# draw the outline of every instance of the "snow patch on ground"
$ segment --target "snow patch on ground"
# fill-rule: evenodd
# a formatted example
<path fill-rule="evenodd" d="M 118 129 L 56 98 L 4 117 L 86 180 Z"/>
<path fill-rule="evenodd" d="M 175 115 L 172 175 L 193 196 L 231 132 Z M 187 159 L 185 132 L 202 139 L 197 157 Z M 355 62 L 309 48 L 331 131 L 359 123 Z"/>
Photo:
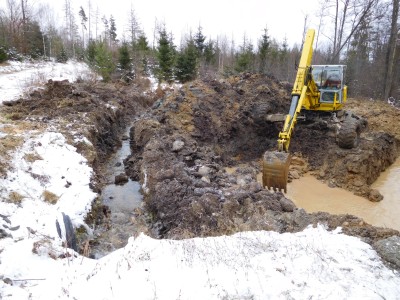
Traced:
<path fill-rule="evenodd" d="M 50 79 L 55 80 L 63 80 L 67 79 L 72 82 L 73 82 L 79 79 L 86 80 L 94 80 L 99 78 L 93 71 L 91 71 L 87 64 L 73 60 L 69 60 L 67 63 L 47 62 L 32 62 L 26 61 L 22 62 L 14 61 L 10 61 L 5 65 L 0 66 L 0 88 L 1 92 L 0 103 L 7 100 L 13 100 L 17 99 L 27 92 L 29 92 L 39 87 L 45 83 Z"/>

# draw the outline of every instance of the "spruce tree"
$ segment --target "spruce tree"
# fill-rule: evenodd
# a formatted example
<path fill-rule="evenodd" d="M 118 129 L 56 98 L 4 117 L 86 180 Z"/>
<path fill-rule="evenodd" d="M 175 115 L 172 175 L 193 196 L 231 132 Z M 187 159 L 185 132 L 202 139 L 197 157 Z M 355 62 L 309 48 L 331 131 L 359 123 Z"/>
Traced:
<path fill-rule="evenodd" d="M 243 44 L 240 48 L 240 52 L 236 55 L 236 59 L 235 66 L 234 68 L 236 72 L 246 72 L 253 71 L 254 60 L 255 54 L 254 56 L 253 46 L 250 42 L 246 44 L 245 40 Z"/>
<path fill-rule="evenodd" d="M 8 56 L 6 50 L 2 47 L 0 45 L 0 63 L 1 63 L 7 60 L 8 58 Z"/>
<path fill-rule="evenodd" d="M 204 59 L 206 66 L 211 66 L 216 65 L 217 59 L 217 55 L 216 48 L 214 44 L 214 41 L 210 40 L 206 43 L 204 50 Z"/>
<path fill-rule="evenodd" d="M 146 36 L 142 32 L 137 40 L 136 47 L 139 55 L 139 59 L 141 63 L 140 73 L 145 76 L 149 76 L 150 75 L 149 68 L 148 57 L 150 50 Z"/>
<path fill-rule="evenodd" d="M 96 48 L 96 42 L 94 40 L 90 40 L 87 49 L 87 58 L 89 65 L 93 66 L 95 62 Z"/>
<path fill-rule="evenodd" d="M 95 66 L 94 66 L 97 72 L 103 77 L 103 81 L 107 82 L 111 79 L 111 75 L 115 68 L 115 66 L 112 60 L 112 55 L 105 44 L 106 43 L 100 43 L 96 46 L 95 61 Z"/>
<path fill-rule="evenodd" d="M 62 63 L 66 63 L 68 61 L 68 57 L 66 52 L 64 46 L 62 45 L 61 49 L 56 58 L 56 61 Z"/>
<path fill-rule="evenodd" d="M 117 30 L 115 20 L 113 16 L 111 14 L 109 21 L 109 28 L 110 42 L 110 46 L 116 42 L 117 41 L 116 36 L 117 38 Z"/>
<path fill-rule="evenodd" d="M 200 26 L 199 25 L 197 33 L 195 34 L 194 39 L 195 46 L 200 56 L 203 54 L 205 47 L 205 43 L 204 43 L 206 38 L 203 34 L 202 31 L 202 27 Z"/>
<path fill-rule="evenodd" d="M 129 52 L 128 46 L 126 42 L 125 41 L 119 49 L 119 57 L 118 62 L 119 60 L 119 65 L 122 70 L 130 72 L 132 68 L 131 63 L 131 58 Z"/>
<path fill-rule="evenodd" d="M 173 74 L 175 59 L 175 48 L 172 42 L 169 38 L 166 32 L 165 28 L 160 30 L 157 51 L 158 66 L 156 69 L 156 75 L 159 82 L 165 81 L 169 83 L 173 81 Z"/>
<path fill-rule="evenodd" d="M 27 49 L 26 47 L 27 54 L 31 56 L 33 59 L 37 59 L 39 57 L 44 55 L 43 42 L 43 35 L 40 28 L 39 24 L 35 21 L 31 22 L 27 22 L 25 26 L 27 30 L 25 34 Z"/>
<path fill-rule="evenodd" d="M 176 77 L 180 82 L 184 83 L 191 80 L 195 79 L 197 75 L 198 59 L 198 50 L 193 39 L 189 39 L 187 46 L 178 54 L 177 63 L 175 73 Z"/>
<path fill-rule="evenodd" d="M 261 40 L 259 44 L 258 54 L 259 56 L 259 72 L 261 73 L 265 73 L 267 69 L 267 59 L 269 51 L 270 45 L 269 37 L 267 33 L 267 28 L 264 29 L 264 34 L 262 35 Z"/>

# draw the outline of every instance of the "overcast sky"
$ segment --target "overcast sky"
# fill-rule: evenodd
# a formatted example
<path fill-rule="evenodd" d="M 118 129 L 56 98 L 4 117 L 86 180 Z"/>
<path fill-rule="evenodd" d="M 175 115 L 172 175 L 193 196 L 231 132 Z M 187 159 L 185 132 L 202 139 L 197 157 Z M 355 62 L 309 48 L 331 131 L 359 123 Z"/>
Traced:
<path fill-rule="evenodd" d="M 263 33 L 263 29 L 267 27 L 270 35 L 280 41 L 287 37 L 290 43 L 300 43 L 302 38 L 304 18 L 308 13 L 311 27 L 316 25 L 311 22 L 318 19 L 313 17 L 318 9 L 318 0 L 230 0 L 200 0 L 196 1 L 180 0 L 145 0 L 133 1 L 129 0 L 97 1 L 91 0 L 97 4 L 102 11 L 112 14 L 118 19 L 117 27 L 127 23 L 126 19 L 127 13 L 132 5 L 141 24 L 150 39 L 154 28 L 155 19 L 165 22 L 168 31 L 172 31 L 178 44 L 180 40 L 180 36 L 192 31 L 196 32 L 199 25 L 203 27 L 203 34 L 214 39 L 219 35 L 225 35 L 229 38 L 241 42 L 245 34 L 255 44 Z"/>
<path fill-rule="evenodd" d="M 122 39 L 122 29 L 127 26 L 129 12 L 132 5 L 141 26 L 144 30 L 149 41 L 152 42 L 155 22 L 165 23 L 167 31 L 174 34 L 176 44 L 180 44 L 181 36 L 191 32 L 196 32 L 199 25 L 203 28 L 202 32 L 208 38 L 215 39 L 219 36 L 226 35 L 228 39 L 234 39 L 238 45 L 242 43 L 244 35 L 255 45 L 263 33 L 263 29 L 267 26 L 269 35 L 281 43 L 286 36 L 291 47 L 294 43 L 301 44 L 305 17 L 308 14 L 308 27 L 317 28 L 319 0 L 199 0 L 195 1 L 179 0 L 90 0 L 94 11 L 98 5 L 101 16 L 105 15 L 108 20 L 111 14 L 115 18 L 118 31 L 118 38 Z M 62 9 L 64 0 L 30 0 L 35 3 L 46 2 L 60 14 L 58 20 L 62 19 Z M 88 0 L 70 0 L 75 8 L 78 22 L 78 10 L 81 5 L 88 14 Z"/>

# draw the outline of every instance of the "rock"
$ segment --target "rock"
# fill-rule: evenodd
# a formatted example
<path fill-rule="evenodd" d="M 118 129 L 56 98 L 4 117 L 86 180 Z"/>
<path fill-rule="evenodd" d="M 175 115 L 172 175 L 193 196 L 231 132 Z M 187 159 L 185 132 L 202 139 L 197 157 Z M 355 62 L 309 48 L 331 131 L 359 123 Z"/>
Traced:
<path fill-rule="evenodd" d="M 211 168 L 210 168 L 206 166 L 201 166 L 198 171 L 198 173 L 202 176 L 208 176 L 206 175 L 210 174 Z"/>
<path fill-rule="evenodd" d="M 388 238 L 380 240 L 374 243 L 373 245 L 376 250 L 383 259 L 393 264 L 398 267 L 400 267 L 400 237 L 398 236 L 393 236 Z"/>
<path fill-rule="evenodd" d="M 257 193 L 263 190 L 263 189 L 262 185 L 258 182 L 253 182 L 255 181 L 248 183 L 248 188 L 250 192 Z"/>
<path fill-rule="evenodd" d="M 384 199 L 383 198 L 383 197 L 378 190 L 374 189 L 371 189 L 368 195 L 368 199 L 373 202 L 378 202 Z"/>
<path fill-rule="evenodd" d="M 330 180 L 328 183 L 328 187 L 333 188 L 335 188 L 337 186 L 335 181 L 334 180 Z"/>
<path fill-rule="evenodd" d="M 203 181 L 207 183 L 211 183 L 210 178 L 208 176 L 204 176 L 200 179 Z"/>
<path fill-rule="evenodd" d="M 283 211 L 286 212 L 293 212 L 296 207 L 292 201 L 284 197 L 281 197 L 279 200 L 281 206 Z"/>
<path fill-rule="evenodd" d="M 289 176 L 290 174 L 291 178 L 295 179 L 299 179 L 300 177 L 299 172 L 295 170 L 291 170 L 290 172 L 289 170 Z"/>
<path fill-rule="evenodd" d="M 353 183 L 354 186 L 359 187 L 363 186 L 364 184 L 365 183 L 360 180 L 355 180 Z"/>
<path fill-rule="evenodd" d="M 248 183 L 249 183 L 249 181 L 247 177 L 245 176 L 238 176 L 236 181 L 236 185 L 237 183 L 238 185 L 243 187 L 244 186 Z"/>
<path fill-rule="evenodd" d="M 114 183 L 117 185 L 123 185 L 128 182 L 129 179 L 127 175 L 123 173 L 120 174 L 116 176 L 115 177 Z"/>
<path fill-rule="evenodd" d="M 157 120 L 149 119 L 144 119 L 137 121 L 133 127 L 131 129 L 131 138 L 132 136 L 134 141 L 136 145 L 141 147 L 145 146 L 154 135 L 160 126 L 160 124 Z M 133 136 L 132 135 L 132 130 L 133 132 Z"/>
<path fill-rule="evenodd" d="M 0 239 L 8 237 L 11 237 L 11 235 L 4 230 L 5 229 L 0 228 Z"/>
<path fill-rule="evenodd" d="M 174 140 L 172 147 L 172 151 L 177 152 L 178 152 L 183 149 L 183 148 L 185 144 L 184 142 L 180 140 L 176 140 L 175 142 Z"/>
<path fill-rule="evenodd" d="M 165 170 L 161 170 L 156 173 L 156 179 L 162 181 L 160 180 L 171 179 L 175 177 L 175 174 L 173 170 L 169 169 Z"/>

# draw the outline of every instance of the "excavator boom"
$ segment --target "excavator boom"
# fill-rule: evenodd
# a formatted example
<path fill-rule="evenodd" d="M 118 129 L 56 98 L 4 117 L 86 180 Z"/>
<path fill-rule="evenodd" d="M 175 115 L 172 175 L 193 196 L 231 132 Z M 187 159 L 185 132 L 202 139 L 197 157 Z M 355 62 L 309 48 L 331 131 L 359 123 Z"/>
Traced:
<path fill-rule="evenodd" d="M 313 49 L 312 48 L 315 32 L 313 29 L 309 29 L 306 35 L 295 81 L 293 86 L 291 104 L 289 112 L 286 116 L 282 131 L 279 133 L 278 146 L 277 151 L 266 151 L 263 156 L 263 186 L 275 190 L 287 190 L 287 184 L 290 162 L 290 154 L 288 153 L 291 136 L 299 114 L 306 99 L 311 103 L 319 103 L 319 94 L 318 89 L 311 75 L 311 65 Z"/>

